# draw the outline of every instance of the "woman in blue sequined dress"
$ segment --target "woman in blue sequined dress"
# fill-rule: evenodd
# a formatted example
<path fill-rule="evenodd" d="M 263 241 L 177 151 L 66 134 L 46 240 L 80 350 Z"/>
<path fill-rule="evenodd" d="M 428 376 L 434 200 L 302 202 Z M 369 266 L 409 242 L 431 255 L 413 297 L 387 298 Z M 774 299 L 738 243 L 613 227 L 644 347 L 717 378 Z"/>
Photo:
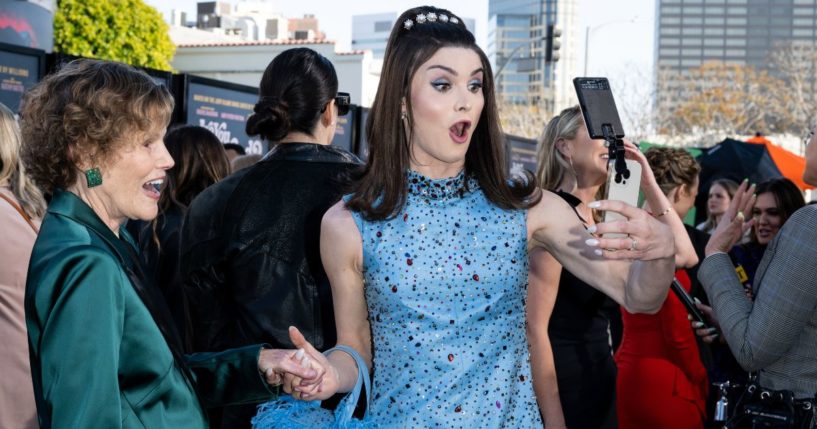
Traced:
<path fill-rule="evenodd" d="M 529 249 L 541 245 L 581 278 L 634 311 L 656 311 L 665 297 L 673 272 L 673 239 L 670 230 L 641 210 L 616 202 L 600 202 L 599 209 L 615 209 L 630 220 L 616 225 L 598 224 L 598 232 L 629 231 L 630 239 L 600 239 L 589 235 L 565 202 L 553 194 L 537 190 L 532 181 L 511 181 L 506 177 L 504 149 L 494 97 L 494 85 L 489 62 L 459 18 L 448 11 L 429 7 L 410 9 L 399 18 L 389 40 L 378 90 L 367 125 L 371 153 L 354 192 L 324 215 L 321 238 L 322 259 L 332 286 L 339 342 L 357 349 L 374 371 L 370 418 L 381 427 L 493 427 L 534 428 L 543 426 L 532 387 L 525 328 L 525 302 Z M 311 381 L 286 376 L 284 389 L 300 399 L 320 399 L 352 389 L 358 372 L 353 360 L 344 353 L 333 352 L 327 358 L 306 347 L 313 362 L 324 376 Z M 634 263 L 619 259 L 642 259 Z"/>

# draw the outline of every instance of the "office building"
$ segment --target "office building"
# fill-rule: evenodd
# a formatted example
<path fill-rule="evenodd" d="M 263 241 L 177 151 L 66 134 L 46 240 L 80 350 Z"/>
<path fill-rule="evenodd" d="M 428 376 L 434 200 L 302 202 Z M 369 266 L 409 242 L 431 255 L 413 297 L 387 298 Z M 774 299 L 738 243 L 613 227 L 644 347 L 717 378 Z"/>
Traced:
<path fill-rule="evenodd" d="M 771 52 L 790 43 L 802 43 L 815 44 L 815 19 L 817 15 L 817 0 L 696 0 L 658 0 L 656 65 L 662 68 L 681 70 L 697 67 L 710 60 L 716 60 L 739 65 L 748 65 L 763 69 L 768 68 Z"/>
<path fill-rule="evenodd" d="M 657 70 L 658 110 L 665 113 L 671 110 L 677 99 L 671 94 L 678 89 L 673 84 L 677 74 L 700 66 L 709 61 L 719 61 L 727 64 L 751 66 L 759 70 L 776 74 L 773 53 L 794 45 L 815 47 L 817 22 L 817 0 L 656 0 L 656 29 L 655 62 Z"/>
<path fill-rule="evenodd" d="M 577 63 L 576 0 L 489 0 L 489 15 L 487 52 L 495 71 L 498 95 L 501 101 L 539 106 L 545 110 L 545 114 L 550 114 L 576 102 L 575 92 L 572 86 L 572 80 L 577 74 Z M 552 53 L 559 56 L 558 60 L 548 61 L 548 27 L 558 29 L 562 35 L 556 39 L 561 47 Z"/>

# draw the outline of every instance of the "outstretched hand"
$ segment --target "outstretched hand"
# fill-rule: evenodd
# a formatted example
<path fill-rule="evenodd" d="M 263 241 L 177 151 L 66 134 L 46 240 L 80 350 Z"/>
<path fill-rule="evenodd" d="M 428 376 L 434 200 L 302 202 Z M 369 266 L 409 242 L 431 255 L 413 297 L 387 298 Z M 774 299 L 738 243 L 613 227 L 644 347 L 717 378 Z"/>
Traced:
<path fill-rule="evenodd" d="M 674 238 L 671 229 L 651 216 L 646 211 L 617 200 L 603 200 L 590 203 L 589 207 L 604 211 L 613 211 L 623 215 L 625 219 L 601 223 L 591 226 L 587 231 L 597 234 L 598 238 L 589 239 L 585 242 L 590 246 L 597 247 L 596 254 L 612 259 L 650 260 L 671 257 L 675 254 Z M 629 235 L 623 238 L 603 238 L 604 233 L 621 233 Z"/>
<path fill-rule="evenodd" d="M 294 372 L 283 374 L 283 388 L 285 392 L 291 394 L 294 398 L 304 400 L 324 400 L 335 394 L 339 387 L 339 376 L 336 369 L 326 357 L 312 346 L 304 337 L 297 328 L 290 326 L 289 331 L 290 339 L 298 351 L 292 356 L 291 360 L 301 365 L 313 368 L 317 373 L 311 377 L 306 377 Z"/>
<path fill-rule="evenodd" d="M 729 252 L 736 243 L 744 236 L 745 232 L 751 228 L 754 223 L 754 219 L 746 214 L 751 215 L 756 200 L 755 189 L 755 185 L 748 186 L 748 180 L 744 180 L 739 187 L 726 211 L 722 216 L 716 228 L 713 232 L 706 246 L 705 252 L 706 256 L 720 252 Z"/>

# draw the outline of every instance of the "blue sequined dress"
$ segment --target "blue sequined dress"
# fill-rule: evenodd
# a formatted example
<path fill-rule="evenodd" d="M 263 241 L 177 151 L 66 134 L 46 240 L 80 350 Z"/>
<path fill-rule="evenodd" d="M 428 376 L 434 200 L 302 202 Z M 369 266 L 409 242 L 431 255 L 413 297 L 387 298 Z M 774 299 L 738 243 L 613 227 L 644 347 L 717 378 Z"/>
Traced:
<path fill-rule="evenodd" d="M 451 179 L 430 180 L 414 172 L 408 172 L 409 191 L 404 209 L 395 218 L 384 221 L 366 221 L 357 213 L 352 213 L 363 240 L 365 294 L 373 336 L 374 356 L 373 394 L 370 415 L 378 425 L 387 427 L 516 428 L 541 428 L 542 424 L 533 389 L 525 329 L 525 303 L 528 267 L 527 263 L 525 210 L 502 210 L 489 202 L 474 179 L 459 175 Z"/>

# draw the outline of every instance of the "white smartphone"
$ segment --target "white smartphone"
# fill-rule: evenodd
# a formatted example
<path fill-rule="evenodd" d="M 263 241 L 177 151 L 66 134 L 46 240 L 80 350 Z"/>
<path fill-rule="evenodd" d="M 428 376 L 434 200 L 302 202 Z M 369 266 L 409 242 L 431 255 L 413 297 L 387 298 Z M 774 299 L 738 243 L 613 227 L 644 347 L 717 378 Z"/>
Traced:
<path fill-rule="evenodd" d="M 611 160 L 608 166 L 607 193 L 606 199 L 622 201 L 632 206 L 637 206 L 640 188 L 640 180 L 642 172 L 642 167 L 637 161 L 626 159 L 625 161 L 630 173 L 628 179 L 616 173 L 615 168 L 614 160 Z M 604 215 L 604 222 L 608 222 L 626 218 L 617 212 L 610 211 L 606 211 Z M 604 238 L 622 238 L 627 237 L 627 234 L 619 233 L 605 233 Z"/>

